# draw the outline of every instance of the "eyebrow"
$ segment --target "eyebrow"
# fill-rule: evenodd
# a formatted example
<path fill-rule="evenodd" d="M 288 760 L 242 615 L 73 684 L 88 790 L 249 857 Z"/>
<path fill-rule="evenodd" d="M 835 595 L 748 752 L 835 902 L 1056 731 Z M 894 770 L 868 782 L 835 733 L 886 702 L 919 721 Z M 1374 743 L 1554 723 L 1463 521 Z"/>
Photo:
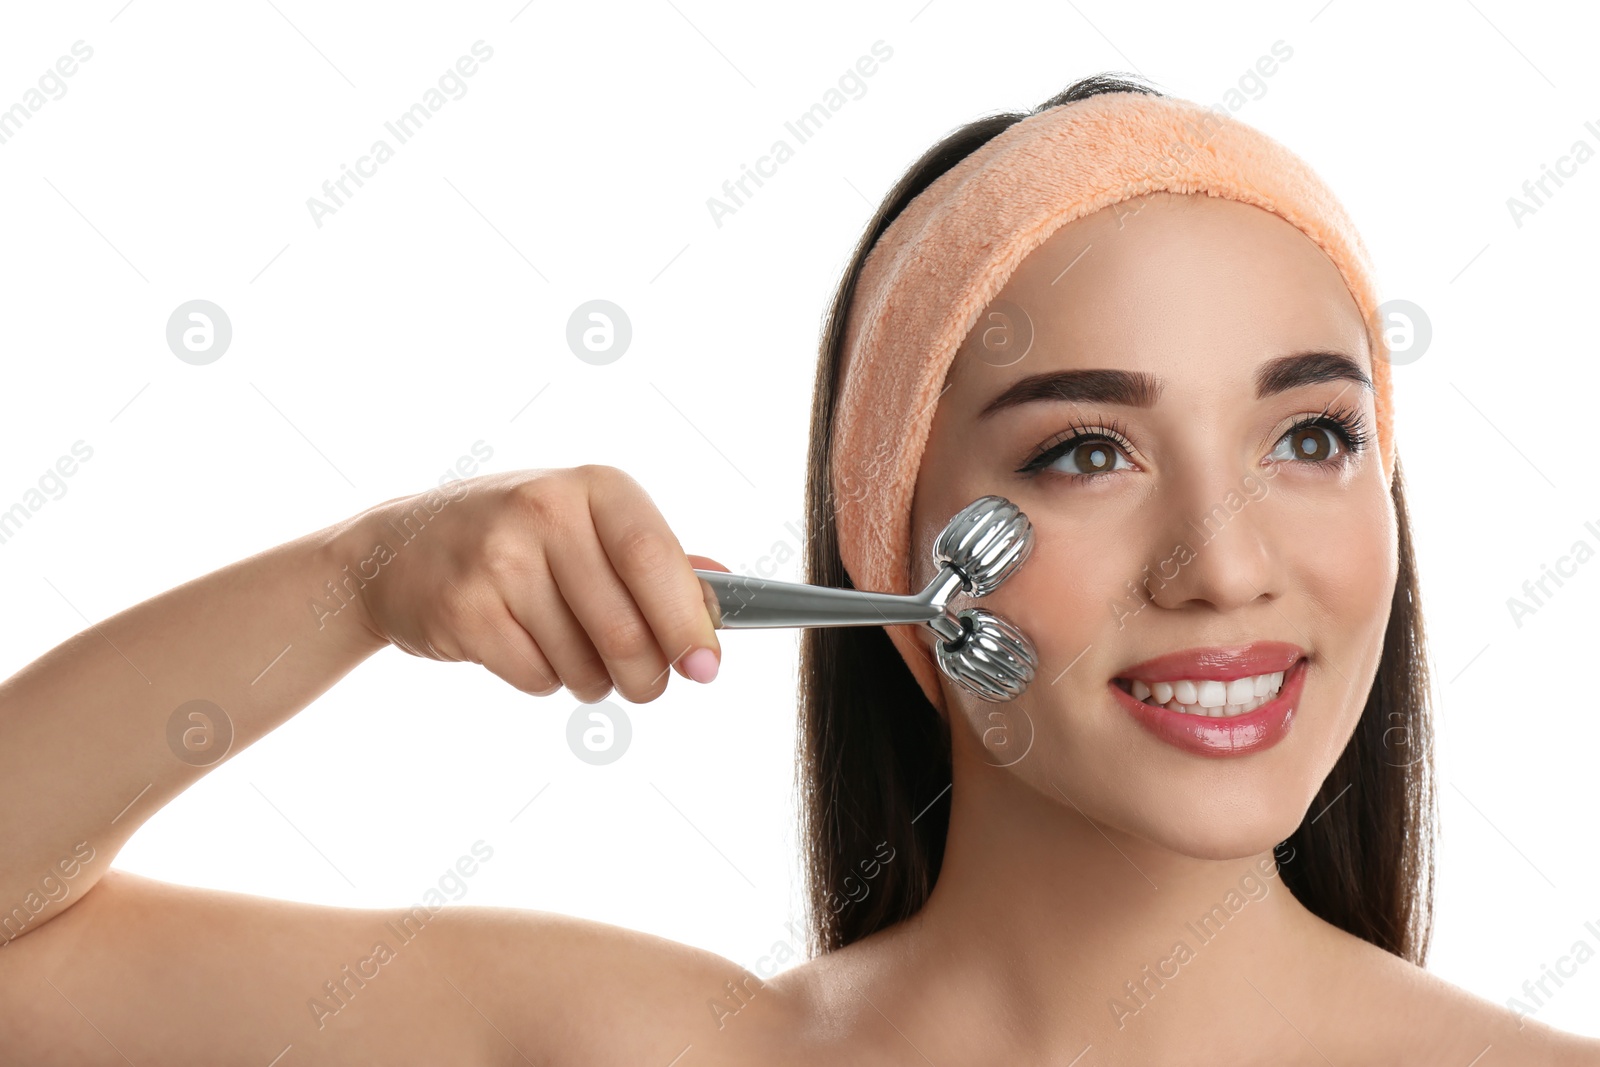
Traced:
<path fill-rule="evenodd" d="M 1157 403 L 1166 384 L 1161 377 L 1145 372 L 1108 369 L 1078 369 L 1035 374 L 1018 380 L 991 400 L 979 413 L 980 421 L 1007 409 L 1043 400 L 1114 404 L 1147 408 Z M 1260 365 L 1255 376 L 1256 399 L 1263 399 L 1295 388 L 1332 381 L 1351 381 L 1370 391 L 1373 383 L 1356 360 L 1342 353 L 1315 351 L 1274 358 Z"/>

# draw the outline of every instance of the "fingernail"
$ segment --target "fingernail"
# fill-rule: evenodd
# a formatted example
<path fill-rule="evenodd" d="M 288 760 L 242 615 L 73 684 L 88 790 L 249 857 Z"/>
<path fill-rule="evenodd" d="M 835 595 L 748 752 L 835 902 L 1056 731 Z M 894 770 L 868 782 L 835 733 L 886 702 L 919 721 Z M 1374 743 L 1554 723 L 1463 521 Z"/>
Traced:
<path fill-rule="evenodd" d="M 686 674 L 694 680 L 703 684 L 709 683 L 718 675 L 719 661 L 714 652 L 707 648 L 698 648 L 683 659 L 682 665 Z"/>

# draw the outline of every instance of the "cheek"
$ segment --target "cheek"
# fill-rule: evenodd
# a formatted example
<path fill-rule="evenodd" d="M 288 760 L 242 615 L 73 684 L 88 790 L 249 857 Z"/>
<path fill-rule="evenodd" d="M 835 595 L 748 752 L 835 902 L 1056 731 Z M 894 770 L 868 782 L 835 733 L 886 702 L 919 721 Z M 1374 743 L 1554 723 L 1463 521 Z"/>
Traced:
<path fill-rule="evenodd" d="M 1341 751 L 1364 711 L 1381 659 L 1397 574 L 1397 549 L 1395 515 L 1386 489 L 1381 483 L 1376 489 L 1355 489 L 1345 498 L 1347 506 L 1331 510 L 1320 530 L 1308 528 L 1305 542 L 1297 546 L 1288 563 L 1308 607 L 1295 616 L 1316 638 L 1324 668 L 1318 672 L 1319 703 L 1329 727 L 1327 737 L 1332 757 Z"/>
<path fill-rule="evenodd" d="M 1140 507 L 1114 497 L 1089 506 L 1028 508 L 1040 544 L 1025 566 L 982 603 L 1016 622 L 1033 641 L 1039 656 L 1038 686 L 1055 694 L 1093 697 L 1105 686 L 1105 664 L 1155 639 L 1170 644 L 1175 623 L 1149 598 L 1169 583 L 1186 581 L 1184 574 L 1205 546 L 1183 541 L 1183 527 L 1151 523 L 1155 502 Z M 1395 515 L 1382 479 L 1364 479 L 1333 492 L 1285 484 L 1247 504 L 1252 536 L 1264 538 L 1271 561 L 1263 575 L 1275 592 L 1275 610 L 1247 609 L 1252 625 L 1271 625 L 1272 635 L 1308 641 L 1334 668 L 1327 675 L 1350 682 L 1349 699 L 1361 704 L 1380 655 L 1397 569 Z"/>
<path fill-rule="evenodd" d="M 1318 615 L 1310 621 L 1320 624 L 1317 634 L 1327 659 L 1355 682 L 1370 676 L 1381 650 L 1397 573 L 1396 517 L 1385 487 L 1375 481 L 1352 487 L 1338 498 L 1338 507 L 1321 506 L 1296 525 L 1295 535 L 1282 540 L 1288 587 L 1306 600 L 1308 610 Z"/>
<path fill-rule="evenodd" d="M 1137 517 L 1121 507 L 1057 507 L 1022 504 L 1035 528 L 1036 546 L 1028 561 L 991 595 L 977 602 L 963 597 L 955 606 L 980 606 L 1000 614 L 1021 628 L 1033 645 L 1038 659 L 1035 679 L 1022 699 L 998 706 L 949 692 L 981 759 L 990 765 L 1014 767 L 1026 780 L 1073 761 L 1072 750 L 1110 753 L 1120 726 L 1115 718 L 1096 712 L 1108 706 L 1106 663 L 1128 645 L 1149 612 L 1159 612 L 1139 595 L 1146 565 L 1153 575 L 1173 551 L 1155 551 L 1152 538 L 1129 536 Z M 1034 783 L 1048 795 L 1055 796 L 1046 779 Z"/>
<path fill-rule="evenodd" d="M 1160 610 L 1147 603 L 1146 581 L 1152 589 L 1177 574 L 1182 558 L 1178 545 L 1166 545 L 1141 524 L 1135 508 L 1104 506 L 1073 509 L 1041 507 L 1030 513 L 1036 532 L 1036 545 L 1048 545 L 1047 550 L 1036 549 L 1026 564 L 999 590 L 986 599 L 989 606 L 1015 621 L 1034 642 L 1039 654 L 1041 679 L 1049 684 L 1084 652 L 1083 658 L 1058 684 L 1064 686 L 1074 679 L 1080 666 L 1103 662 L 1108 647 L 1125 644 L 1144 612 Z"/>

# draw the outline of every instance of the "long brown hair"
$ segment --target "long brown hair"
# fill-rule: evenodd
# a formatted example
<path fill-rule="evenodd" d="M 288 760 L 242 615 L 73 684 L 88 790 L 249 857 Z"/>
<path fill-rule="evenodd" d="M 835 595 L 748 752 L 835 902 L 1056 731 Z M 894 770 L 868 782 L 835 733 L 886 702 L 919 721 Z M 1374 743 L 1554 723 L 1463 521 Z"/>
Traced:
<path fill-rule="evenodd" d="M 799 680 L 799 792 L 812 952 L 830 952 L 911 916 L 924 905 L 939 874 L 948 827 L 952 762 L 948 730 L 881 627 L 810 628 L 802 632 Z M 1398 573 L 1379 667 L 1359 724 L 1294 834 L 1277 846 L 1282 880 L 1302 903 L 1321 919 L 1421 966 L 1425 963 L 1432 926 L 1433 855 L 1436 812 L 1430 703 L 1423 624 L 1399 460 L 1390 489 L 1398 520 Z M 1030 112 L 990 115 L 960 127 L 925 152 L 890 191 L 861 237 L 838 286 L 825 325 L 815 384 L 807 477 L 807 582 L 841 588 L 853 588 L 840 556 L 829 472 L 845 320 L 866 255 L 908 202 L 967 155 L 1013 124 L 1050 107 L 1107 92 L 1161 93 L 1130 76 L 1107 73 L 1080 79 Z M 863 871 L 873 875 L 868 893 L 857 901 L 852 886 L 864 885 Z"/>

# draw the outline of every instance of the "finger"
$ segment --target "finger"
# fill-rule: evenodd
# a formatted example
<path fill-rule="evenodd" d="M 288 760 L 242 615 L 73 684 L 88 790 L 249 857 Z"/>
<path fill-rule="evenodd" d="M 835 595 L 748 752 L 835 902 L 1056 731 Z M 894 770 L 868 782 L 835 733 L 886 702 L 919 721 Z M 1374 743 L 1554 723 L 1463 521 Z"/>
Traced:
<path fill-rule="evenodd" d="M 558 673 L 526 630 L 505 608 L 501 599 L 491 587 L 488 593 L 475 595 L 450 582 L 457 595 L 451 605 L 451 627 L 459 636 L 464 654 L 519 690 L 539 697 L 558 691 L 562 684 Z"/>
<path fill-rule="evenodd" d="M 608 695 L 615 685 L 607 666 L 565 598 L 543 554 L 534 551 L 519 557 L 519 567 L 515 575 L 501 579 L 501 596 L 509 614 L 532 639 L 552 665 L 562 684 L 583 703 L 594 703 Z"/>
<path fill-rule="evenodd" d="M 714 678 L 720 662 L 720 645 L 713 620 L 716 609 L 715 594 L 693 574 L 696 559 L 711 564 L 710 569 L 726 571 L 725 567 L 704 557 L 687 557 L 667 522 L 636 482 L 624 475 L 599 482 L 592 496 L 609 501 L 609 494 L 642 500 L 646 506 L 636 510 L 608 506 L 592 507 L 601 541 L 615 569 L 629 589 L 661 647 L 680 674 L 705 682 Z M 694 673 L 690 670 L 689 656 L 695 657 Z"/>
<path fill-rule="evenodd" d="M 660 649 L 683 676 L 690 676 L 685 656 L 696 655 L 701 680 L 711 680 L 720 661 L 720 646 L 706 600 L 706 590 L 669 525 L 641 487 L 624 473 L 606 468 L 606 474 L 591 482 L 591 512 L 600 542 L 613 569 L 627 589 Z"/>
<path fill-rule="evenodd" d="M 595 526 L 594 512 L 609 506 L 635 507 L 637 503 L 610 505 L 590 499 L 588 483 L 572 502 L 563 502 L 561 512 L 548 511 L 539 518 L 543 526 L 538 535 L 547 548 L 544 554 L 557 588 L 600 657 L 618 692 L 628 700 L 639 704 L 653 699 L 665 689 L 669 667 L 667 658 L 626 583 L 615 572 Z"/>

